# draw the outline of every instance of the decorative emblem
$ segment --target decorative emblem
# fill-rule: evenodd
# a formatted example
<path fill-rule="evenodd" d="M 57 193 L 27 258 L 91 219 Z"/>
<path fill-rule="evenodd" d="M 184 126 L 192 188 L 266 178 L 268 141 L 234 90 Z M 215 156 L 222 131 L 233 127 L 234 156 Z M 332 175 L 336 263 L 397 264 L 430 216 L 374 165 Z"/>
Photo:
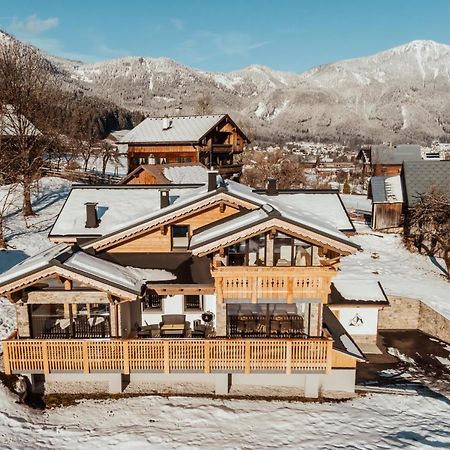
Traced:
<path fill-rule="evenodd" d="M 357 313 L 351 320 L 349 323 L 349 326 L 361 326 L 364 324 L 363 320 L 359 314 Z"/>

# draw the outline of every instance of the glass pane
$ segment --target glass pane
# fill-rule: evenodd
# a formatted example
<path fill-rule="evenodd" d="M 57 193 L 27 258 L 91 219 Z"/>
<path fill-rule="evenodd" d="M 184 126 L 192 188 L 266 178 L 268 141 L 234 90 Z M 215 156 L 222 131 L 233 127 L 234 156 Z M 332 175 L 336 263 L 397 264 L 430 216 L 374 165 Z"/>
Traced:
<path fill-rule="evenodd" d="M 294 239 L 294 266 L 312 266 L 312 247 L 310 244 L 298 239 Z"/>
<path fill-rule="evenodd" d="M 248 266 L 265 266 L 265 235 L 259 235 L 249 239 L 249 247 Z"/>
<path fill-rule="evenodd" d="M 292 244 L 293 238 L 283 233 L 277 232 L 277 233 L 274 239 L 274 266 L 290 266 L 292 263 Z"/>

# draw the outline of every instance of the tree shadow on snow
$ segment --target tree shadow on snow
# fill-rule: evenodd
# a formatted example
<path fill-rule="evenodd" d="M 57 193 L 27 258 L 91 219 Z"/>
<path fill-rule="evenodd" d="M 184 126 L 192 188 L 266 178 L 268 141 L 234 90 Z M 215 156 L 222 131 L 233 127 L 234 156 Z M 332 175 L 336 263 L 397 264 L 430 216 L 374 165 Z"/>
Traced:
<path fill-rule="evenodd" d="M 0 273 L 1 273 L 9 269 L 15 265 L 26 259 L 30 255 L 28 255 L 21 250 L 0 250 Z"/>
<path fill-rule="evenodd" d="M 393 439 L 404 445 L 412 441 L 424 445 L 435 448 L 448 448 L 446 443 L 441 441 L 435 440 L 430 439 L 416 432 L 412 431 L 407 431 L 405 430 L 386 436 L 387 439 Z M 447 440 L 450 436 L 450 432 L 440 429 L 432 431 L 440 436 L 445 438 L 447 442 Z"/>

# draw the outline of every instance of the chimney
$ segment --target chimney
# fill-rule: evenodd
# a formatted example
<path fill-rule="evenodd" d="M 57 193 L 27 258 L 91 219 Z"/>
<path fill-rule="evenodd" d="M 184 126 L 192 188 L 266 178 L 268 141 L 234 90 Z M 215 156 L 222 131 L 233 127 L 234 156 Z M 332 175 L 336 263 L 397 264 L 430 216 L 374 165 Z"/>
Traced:
<path fill-rule="evenodd" d="M 165 116 L 164 117 L 162 123 L 162 128 L 163 130 L 167 130 L 172 127 L 171 126 L 172 122 L 167 115 Z"/>
<path fill-rule="evenodd" d="M 208 171 L 208 193 L 217 189 L 217 179 L 218 171 L 217 171 L 212 170 Z"/>
<path fill-rule="evenodd" d="M 271 196 L 275 196 L 278 195 L 277 182 L 278 181 L 274 178 L 268 178 L 267 186 L 266 190 L 266 194 Z"/>
<path fill-rule="evenodd" d="M 169 193 L 170 193 L 169 189 L 160 189 L 160 208 L 162 209 L 169 206 L 170 202 L 169 201 Z"/>
<path fill-rule="evenodd" d="M 96 206 L 97 206 L 97 203 L 91 202 L 87 202 L 86 204 L 85 202 L 86 210 L 86 220 L 85 227 L 88 228 L 97 228 L 100 222 L 98 218 Z"/>

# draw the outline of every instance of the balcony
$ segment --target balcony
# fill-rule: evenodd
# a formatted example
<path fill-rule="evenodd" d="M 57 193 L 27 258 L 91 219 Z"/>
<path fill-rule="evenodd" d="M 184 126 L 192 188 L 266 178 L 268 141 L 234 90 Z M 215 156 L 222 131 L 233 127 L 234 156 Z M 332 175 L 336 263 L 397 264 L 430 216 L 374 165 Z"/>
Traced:
<path fill-rule="evenodd" d="M 260 267 L 238 266 L 223 266 L 212 269 L 212 274 L 215 279 L 217 301 L 222 302 L 227 299 L 250 299 L 254 304 L 259 299 L 284 299 L 289 303 L 298 298 L 319 298 L 323 303 L 327 303 L 331 280 L 335 274 L 335 269 L 328 267 Z"/>
<path fill-rule="evenodd" d="M 234 373 L 276 372 L 289 374 L 308 371 L 327 373 L 331 370 L 333 357 L 332 340 L 324 338 L 310 338 L 306 339 L 180 339 L 122 340 L 118 339 L 102 340 L 24 340 L 12 339 L 3 341 L 4 361 L 5 374 L 20 373 L 29 373 L 76 372 L 80 373 L 103 372 L 118 372 L 126 375 L 135 372 L 156 372 L 169 373 L 173 372 Z"/>

